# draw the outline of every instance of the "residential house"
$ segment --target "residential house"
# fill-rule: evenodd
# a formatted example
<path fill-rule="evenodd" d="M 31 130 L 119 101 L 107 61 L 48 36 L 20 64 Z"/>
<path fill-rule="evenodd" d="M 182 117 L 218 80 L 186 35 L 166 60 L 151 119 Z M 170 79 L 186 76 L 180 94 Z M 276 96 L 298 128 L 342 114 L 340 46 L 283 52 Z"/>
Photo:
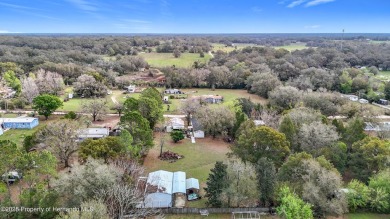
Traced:
<path fill-rule="evenodd" d="M 184 94 L 184 92 L 183 92 L 178 89 L 167 89 L 163 92 L 166 94 Z"/>
<path fill-rule="evenodd" d="M 107 128 L 87 128 L 79 131 L 79 135 L 78 136 L 80 141 L 84 140 L 88 138 L 96 139 L 103 138 L 109 136 L 109 129 Z"/>
<path fill-rule="evenodd" d="M 185 126 L 184 124 L 185 124 L 183 120 L 181 118 L 173 117 L 174 118 L 170 118 L 168 122 L 167 121 L 165 128 L 166 126 L 166 131 L 168 132 L 172 132 L 174 130 L 184 130 Z"/>
<path fill-rule="evenodd" d="M 40 124 L 37 118 L 29 117 L 19 117 L 17 118 L 4 118 L 0 119 L 1 121 L 2 119 L 2 127 L 5 129 L 32 129 Z"/>
<path fill-rule="evenodd" d="M 200 96 L 196 96 L 192 97 L 192 99 L 193 101 L 198 100 L 202 101 L 201 102 L 214 104 L 215 103 L 219 103 L 223 102 L 223 97 L 218 95 L 204 95 Z"/>

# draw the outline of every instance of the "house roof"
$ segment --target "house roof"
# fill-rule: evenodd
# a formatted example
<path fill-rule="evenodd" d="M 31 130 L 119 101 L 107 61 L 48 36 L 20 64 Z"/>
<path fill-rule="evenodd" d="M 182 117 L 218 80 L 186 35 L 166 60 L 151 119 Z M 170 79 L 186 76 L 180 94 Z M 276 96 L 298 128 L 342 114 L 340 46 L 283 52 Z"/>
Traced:
<path fill-rule="evenodd" d="M 17 118 L 4 118 L 0 119 L 0 122 L 2 119 L 3 123 L 30 123 L 34 121 L 34 120 L 38 120 L 37 118 L 31 117 L 19 117 Z"/>
<path fill-rule="evenodd" d="M 171 118 L 169 121 L 170 125 L 175 126 L 184 126 L 184 121 L 182 119 L 175 117 Z"/>
<path fill-rule="evenodd" d="M 253 121 L 256 127 L 257 126 L 265 125 L 265 122 L 262 120 L 253 120 Z"/>
<path fill-rule="evenodd" d="M 171 172 L 166 171 L 162 170 L 158 170 L 160 171 L 157 171 L 149 173 L 149 175 L 147 181 L 148 186 L 155 186 L 157 190 L 156 192 L 170 194 L 172 194 L 172 189 L 173 173 Z"/>
<path fill-rule="evenodd" d="M 172 193 L 186 193 L 186 173 L 181 171 L 177 171 L 179 172 L 175 172 L 174 171 L 173 176 Z"/>
<path fill-rule="evenodd" d="M 109 129 L 107 128 L 87 128 L 79 131 L 79 137 L 81 138 L 85 137 L 94 138 L 104 137 L 109 135 Z"/>
<path fill-rule="evenodd" d="M 390 122 L 382 122 L 376 123 L 366 122 L 365 125 L 366 125 L 364 129 L 366 131 L 390 131 Z"/>
<path fill-rule="evenodd" d="M 190 189 L 195 188 L 193 189 L 197 189 L 201 188 L 199 186 L 199 180 L 194 178 L 190 178 L 186 180 L 186 189 Z"/>

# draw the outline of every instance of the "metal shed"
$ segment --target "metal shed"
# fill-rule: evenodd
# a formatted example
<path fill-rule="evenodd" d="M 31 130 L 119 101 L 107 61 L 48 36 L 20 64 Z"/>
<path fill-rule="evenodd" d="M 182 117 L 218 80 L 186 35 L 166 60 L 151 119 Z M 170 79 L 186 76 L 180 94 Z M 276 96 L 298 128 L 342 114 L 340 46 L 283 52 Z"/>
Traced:
<path fill-rule="evenodd" d="M 144 207 L 147 208 L 165 208 L 172 207 L 172 197 L 170 194 L 160 193 L 151 193 L 153 194 L 148 194 L 145 199 L 143 208 Z"/>
<path fill-rule="evenodd" d="M 175 172 L 174 171 L 173 176 L 172 193 L 186 193 L 186 173 L 181 171 L 177 171 L 179 172 Z"/>
<path fill-rule="evenodd" d="M 156 187 L 156 190 L 158 190 L 153 192 L 156 192 L 170 194 L 171 196 L 172 192 L 172 188 L 173 174 L 174 173 L 162 170 L 158 170 L 160 171 L 157 171 L 149 173 L 149 176 L 147 180 L 147 188 L 146 188 L 148 191 L 148 187 Z"/>

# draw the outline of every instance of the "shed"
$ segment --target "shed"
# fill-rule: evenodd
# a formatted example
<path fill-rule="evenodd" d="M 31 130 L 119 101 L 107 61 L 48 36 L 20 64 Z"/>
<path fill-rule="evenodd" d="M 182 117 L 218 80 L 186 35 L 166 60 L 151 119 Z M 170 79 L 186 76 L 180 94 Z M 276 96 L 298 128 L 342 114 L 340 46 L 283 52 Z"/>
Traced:
<path fill-rule="evenodd" d="M 134 85 L 128 85 L 130 86 L 126 87 L 127 88 L 127 92 L 132 93 L 134 93 L 136 90 L 136 86 Z"/>
<path fill-rule="evenodd" d="M 2 124 L 4 129 L 10 128 L 11 129 L 32 129 L 40 124 L 37 118 L 29 117 L 19 117 L 17 118 L 3 118 L 3 124 Z"/>
<path fill-rule="evenodd" d="M 359 99 L 359 102 L 363 104 L 367 104 L 369 101 L 365 99 Z"/>
<path fill-rule="evenodd" d="M 382 105 L 388 105 L 388 100 L 384 99 L 379 99 L 378 103 Z"/>
<path fill-rule="evenodd" d="M 204 131 L 200 130 L 195 131 L 192 133 L 194 133 L 194 137 L 197 138 L 205 138 L 205 134 Z"/>
<path fill-rule="evenodd" d="M 172 189 L 172 193 L 186 193 L 186 173 L 181 171 L 178 171 L 173 173 L 173 180 Z"/>
<path fill-rule="evenodd" d="M 197 200 L 199 197 L 199 188 L 200 190 L 199 184 L 199 180 L 194 178 L 190 178 L 186 180 L 186 188 L 187 198 L 189 201 L 193 200 Z"/>
<path fill-rule="evenodd" d="M 109 136 L 109 129 L 107 128 L 87 128 L 79 131 L 79 136 L 78 134 L 79 140 L 83 140 L 87 138 L 91 138 L 96 139 L 103 138 Z"/>

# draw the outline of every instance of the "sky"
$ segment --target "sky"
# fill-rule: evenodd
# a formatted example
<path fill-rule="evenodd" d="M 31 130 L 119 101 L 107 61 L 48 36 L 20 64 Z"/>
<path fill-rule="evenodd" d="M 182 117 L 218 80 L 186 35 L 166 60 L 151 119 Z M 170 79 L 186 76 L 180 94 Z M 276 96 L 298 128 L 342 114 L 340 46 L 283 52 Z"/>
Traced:
<path fill-rule="evenodd" d="M 390 0 L 0 0 L 0 33 L 207 33 L 340 33 L 344 28 L 346 33 L 390 33 Z"/>

